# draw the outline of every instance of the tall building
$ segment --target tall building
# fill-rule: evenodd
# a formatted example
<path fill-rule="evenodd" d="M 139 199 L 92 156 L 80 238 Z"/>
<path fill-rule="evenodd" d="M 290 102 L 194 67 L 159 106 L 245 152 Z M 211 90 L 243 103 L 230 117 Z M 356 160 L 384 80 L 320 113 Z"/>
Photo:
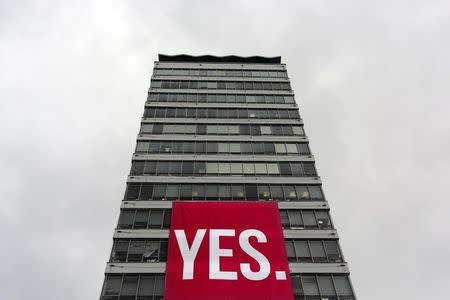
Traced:
<path fill-rule="evenodd" d="M 279 57 L 266 57 L 159 55 L 159 60 L 155 64 L 135 151 L 117 226 L 114 232 L 112 252 L 106 267 L 104 283 L 100 298 L 104 300 L 122 299 L 163 299 L 164 283 L 172 202 L 179 200 L 202 201 L 278 201 L 287 256 L 295 299 L 324 299 L 343 300 L 356 299 L 349 278 L 349 270 L 338 241 L 338 235 L 330 216 L 329 205 L 323 193 L 321 180 L 318 176 L 287 72 Z"/>

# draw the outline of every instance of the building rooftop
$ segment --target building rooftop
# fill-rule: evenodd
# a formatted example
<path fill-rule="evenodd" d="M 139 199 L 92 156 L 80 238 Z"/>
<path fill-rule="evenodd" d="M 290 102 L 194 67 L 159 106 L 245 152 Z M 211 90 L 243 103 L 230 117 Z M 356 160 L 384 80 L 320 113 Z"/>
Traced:
<path fill-rule="evenodd" d="M 171 55 L 159 54 L 159 62 L 191 62 L 214 63 L 241 63 L 276 64 L 281 64 L 281 56 L 270 57 L 256 56 L 251 56 L 245 57 L 232 55 L 226 56 L 221 56 L 205 55 L 195 56 L 184 54 L 175 55 Z"/>

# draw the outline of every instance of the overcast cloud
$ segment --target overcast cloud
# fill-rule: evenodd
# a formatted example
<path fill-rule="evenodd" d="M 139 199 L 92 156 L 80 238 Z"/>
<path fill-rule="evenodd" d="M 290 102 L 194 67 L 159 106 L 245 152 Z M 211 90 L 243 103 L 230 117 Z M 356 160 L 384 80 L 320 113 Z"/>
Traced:
<path fill-rule="evenodd" d="M 446 1 L 246 1 L 98 1 L 14 1 L 0 0 L 0 194 L 0 241 L 0 299 L 98 299 L 129 168 L 153 65 L 158 53 L 173 54 L 255 55 L 280 56 L 287 67 L 332 212 L 357 295 L 361 299 L 448 299 L 450 244 L 450 205 L 448 197 L 450 158 L 450 59 L 450 3 Z"/>

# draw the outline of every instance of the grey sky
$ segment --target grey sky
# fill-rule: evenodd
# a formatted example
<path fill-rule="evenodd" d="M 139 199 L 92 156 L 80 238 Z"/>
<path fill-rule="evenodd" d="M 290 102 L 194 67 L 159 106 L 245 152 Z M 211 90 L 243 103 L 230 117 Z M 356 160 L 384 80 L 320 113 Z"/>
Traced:
<path fill-rule="evenodd" d="M 446 190 L 449 184 L 450 154 L 450 58 L 450 3 L 446 1 L 252 1 L 107 1 L 3 1 L 0 5 L 0 187 L 2 195 L 0 209 L 1 244 L 0 299 L 98 299 L 127 175 L 153 64 L 158 52 L 167 54 L 262 55 L 271 56 L 280 55 L 288 70 L 327 196 L 359 299 L 447 299 L 450 279 L 450 205 Z"/>

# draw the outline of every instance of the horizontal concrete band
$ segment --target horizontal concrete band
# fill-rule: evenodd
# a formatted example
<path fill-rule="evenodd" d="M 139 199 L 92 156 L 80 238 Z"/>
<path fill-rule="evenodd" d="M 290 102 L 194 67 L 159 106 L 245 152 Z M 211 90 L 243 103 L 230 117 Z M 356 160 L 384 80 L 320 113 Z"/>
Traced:
<path fill-rule="evenodd" d="M 278 204 L 279 209 L 324 209 L 329 210 L 329 205 L 327 201 L 279 201 Z M 168 209 L 172 208 L 172 201 L 130 201 L 122 201 L 121 208 L 124 209 L 148 209 L 155 208 Z M 196 201 L 202 203 L 208 203 L 208 201 Z M 189 202 L 194 202 L 193 200 Z"/>
<path fill-rule="evenodd" d="M 201 118 L 148 118 L 142 117 L 142 123 L 172 123 L 195 124 L 231 124 L 233 125 L 238 124 L 242 125 L 253 124 L 268 125 L 268 124 L 291 125 L 303 125 L 303 120 L 297 119 L 235 119 L 223 119 Z"/>
<path fill-rule="evenodd" d="M 207 63 L 177 62 L 160 62 L 158 61 L 154 63 L 154 68 L 169 69 L 176 68 L 185 69 L 209 69 L 232 70 L 253 70 L 276 71 L 286 71 L 286 64 L 252 64 L 230 63 Z"/>
<path fill-rule="evenodd" d="M 161 274 L 165 273 L 166 267 L 166 263 L 107 263 L 105 271 L 106 274 L 119 274 L 126 273 L 143 274 L 145 273 L 156 274 L 160 273 Z M 294 274 L 302 273 L 314 274 L 319 273 L 326 273 L 349 274 L 348 264 L 344 262 L 342 263 L 289 263 L 289 268 L 290 272 Z"/>
<path fill-rule="evenodd" d="M 138 134 L 137 139 L 141 141 L 152 140 L 163 140 L 204 141 L 216 141 L 239 142 L 308 142 L 307 136 L 255 136 L 233 135 L 198 135 L 164 134 Z"/>
<path fill-rule="evenodd" d="M 232 176 L 207 176 L 201 177 L 179 176 L 129 176 L 127 182 L 130 183 L 136 182 L 149 183 L 197 183 L 201 184 L 208 183 L 225 183 L 246 184 L 244 183 L 255 184 L 321 184 L 320 177 L 269 177 L 271 176 L 263 177 L 254 177 Z"/>
<path fill-rule="evenodd" d="M 145 104 L 146 107 L 171 107 L 194 108 L 229 108 L 246 109 L 244 108 L 253 109 L 263 108 L 268 109 L 281 109 L 298 110 L 298 106 L 295 103 L 291 104 L 271 104 L 247 103 L 249 104 L 241 103 L 211 103 L 197 102 L 193 103 L 189 102 L 155 102 L 151 101 L 151 102 L 147 101 Z"/>
<path fill-rule="evenodd" d="M 113 237 L 116 238 L 125 238 L 140 239 L 144 239 L 148 238 L 167 239 L 169 235 L 169 229 L 115 229 Z M 291 229 L 286 229 L 288 230 L 283 230 L 284 238 L 289 239 L 334 239 L 334 240 L 338 239 L 338 235 L 335 229 L 324 230 L 320 229 L 315 230 L 301 229 L 297 230 Z"/>
<path fill-rule="evenodd" d="M 248 90 L 214 89 L 178 89 L 162 88 L 158 88 L 150 87 L 148 92 L 161 93 L 180 93 L 203 94 L 234 94 L 257 95 L 277 95 L 294 96 L 293 90 Z"/>
<path fill-rule="evenodd" d="M 284 162 L 288 161 L 303 162 L 314 162 L 314 157 L 311 155 L 285 155 L 281 156 L 255 155 L 235 155 L 227 154 L 229 155 L 220 154 L 200 155 L 178 154 L 174 153 L 172 154 L 134 154 L 132 158 L 134 160 L 154 160 L 177 161 L 181 160 L 214 161 L 230 161 L 251 162 L 255 161 L 270 162 Z"/>
<path fill-rule="evenodd" d="M 289 78 L 277 77 L 244 77 L 222 76 L 224 77 L 209 76 L 183 75 L 185 76 L 175 75 L 152 75 L 151 78 L 153 80 L 182 80 L 215 81 L 225 81 L 248 82 L 275 82 L 288 83 L 290 82 Z"/>

